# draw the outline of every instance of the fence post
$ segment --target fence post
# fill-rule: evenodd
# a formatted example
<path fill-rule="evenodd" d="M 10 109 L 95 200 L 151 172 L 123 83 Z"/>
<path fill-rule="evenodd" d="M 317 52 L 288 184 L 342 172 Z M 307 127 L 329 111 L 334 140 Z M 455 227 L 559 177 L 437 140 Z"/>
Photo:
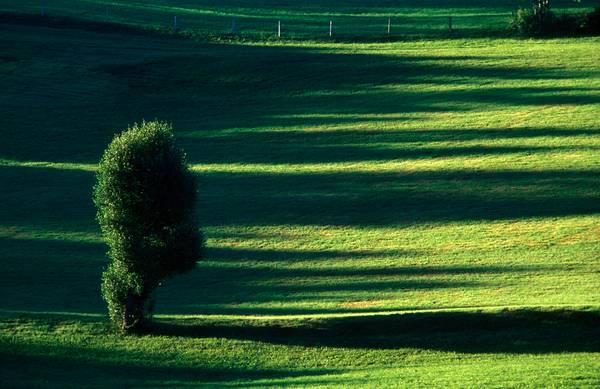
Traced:
<path fill-rule="evenodd" d="M 451 33 L 453 31 L 452 20 L 452 16 L 449 16 L 448 19 L 448 28 Z"/>
<path fill-rule="evenodd" d="M 176 31 L 177 31 L 177 16 L 174 16 L 173 23 L 173 30 Z"/>
<path fill-rule="evenodd" d="M 329 37 L 332 37 L 333 31 L 333 23 L 331 19 L 329 22 Z"/>
<path fill-rule="evenodd" d="M 391 34 L 391 18 L 388 18 L 388 22 L 387 31 L 388 36 L 392 35 Z"/>
<path fill-rule="evenodd" d="M 44 4 L 44 0 L 40 0 L 40 15 L 43 17 L 45 14 Z"/>
<path fill-rule="evenodd" d="M 281 22 L 282 21 L 278 20 L 278 28 L 277 32 L 278 38 L 281 38 Z"/>
<path fill-rule="evenodd" d="M 234 34 L 237 32 L 236 20 L 235 16 L 233 19 L 232 17 L 231 26 L 231 33 Z"/>

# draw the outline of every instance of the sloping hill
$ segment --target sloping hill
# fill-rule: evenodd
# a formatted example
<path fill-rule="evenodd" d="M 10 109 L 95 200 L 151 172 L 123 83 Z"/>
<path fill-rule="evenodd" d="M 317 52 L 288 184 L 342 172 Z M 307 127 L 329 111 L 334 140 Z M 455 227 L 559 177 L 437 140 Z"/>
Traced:
<path fill-rule="evenodd" d="M 184 386 L 188 385 L 275 386 L 597 386 L 600 367 L 598 332 L 600 229 L 600 126 L 600 40 L 596 38 L 532 41 L 505 39 L 439 40 L 386 43 L 204 43 L 153 36 L 7 23 L 0 32 L 0 251 L 4 270 L 0 278 L 0 386 Z M 169 281 L 158 291 L 157 323 L 148 336 L 121 338 L 107 330 L 98 282 L 106 262 L 90 199 L 95 165 L 114 133 L 143 118 L 171 121 L 200 181 L 199 217 L 208 239 L 208 255 L 193 273 Z"/>

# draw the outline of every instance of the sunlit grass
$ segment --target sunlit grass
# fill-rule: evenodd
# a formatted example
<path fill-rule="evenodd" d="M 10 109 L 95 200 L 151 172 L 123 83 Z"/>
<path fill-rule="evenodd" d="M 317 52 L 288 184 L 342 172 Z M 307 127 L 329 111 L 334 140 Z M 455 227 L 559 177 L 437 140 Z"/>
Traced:
<path fill-rule="evenodd" d="M 447 39 L 390 43 L 280 42 L 254 40 L 246 44 L 201 44 L 190 41 L 16 25 L 9 25 L 0 34 L 0 255 L 3 265 L 0 287 L 0 386 L 76 386 L 86 381 L 101 386 L 375 386 L 598 386 L 598 338 L 600 225 L 600 75 L 598 38 L 539 40 L 490 39 Z M 157 294 L 156 319 L 161 326 L 153 334 L 122 339 L 108 330 L 98 286 L 106 251 L 97 228 L 91 194 L 98 158 L 114 134 L 136 121 L 157 118 L 171 122 L 199 182 L 198 218 L 207 238 L 207 253 L 193 273 L 166 281 Z M 147 6 L 133 1 L 121 8 L 141 10 L 150 24 L 157 13 L 179 13 L 197 3 L 155 1 Z M 253 16 L 300 18 L 296 4 L 262 4 Z M 209 4 L 189 12 L 247 15 L 253 11 L 240 3 L 218 12 Z M 330 16 L 332 12 L 310 4 L 302 18 Z M 339 13 L 359 18 L 364 6 L 353 4 Z M 413 9 L 405 13 L 438 16 L 446 11 Z M 48 2 L 48 12 L 64 9 L 73 2 Z M 92 1 L 98 8 L 84 17 L 95 18 L 107 2 Z M 19 10 L 33 12 L 39 3 L 25 1 Z M 379 18 L 391 4 L 369 12 Z"/>

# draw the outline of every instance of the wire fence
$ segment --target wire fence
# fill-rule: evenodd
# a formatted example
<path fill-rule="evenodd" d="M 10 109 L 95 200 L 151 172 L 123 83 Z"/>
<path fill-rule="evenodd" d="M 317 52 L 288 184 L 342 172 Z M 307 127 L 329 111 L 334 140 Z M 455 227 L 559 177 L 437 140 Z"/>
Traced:
<path fill-rule="evenodd" d="M 508 21 L 516 7 L 478 9 L 464 8 L 432 8 L 421 10 L 410 9 L 405 12 L 378 12 L 374 15 L 334 13 L 306 14 L 298 12 L 294 13 L 268 14 L 261 12 L 234 12 L 230 10 L 222 11 L 206 8 L 159 6 L 155 5 L 143 6 L 134 2 L 111 3 L 95 1 L 68 2 L 57 0 L 24 0 L 17 5 L 6 5 L 4 1 L 0 0 L 0 9 L 4 11 L 22 12 L 50 17 L 70 17 L 99 22 L 111 22 L 144 27 L 159 27 L 208 35 L 237 35 L 245 37 L 291 39 L 354 38 L 374 39 L 383 38 L 437 37 L 446 36 L 463 37 L 497 35 L 507 31 Z"/>

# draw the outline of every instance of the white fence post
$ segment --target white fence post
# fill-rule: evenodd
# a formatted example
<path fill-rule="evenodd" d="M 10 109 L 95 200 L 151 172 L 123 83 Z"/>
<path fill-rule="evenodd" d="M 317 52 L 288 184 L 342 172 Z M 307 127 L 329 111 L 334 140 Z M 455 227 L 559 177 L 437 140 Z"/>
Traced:
<path fill-rule="evenodd" d="M 231 26 L 231 33 L 234 34 L 237 32 L 236 20 L 235 16 L 233 19 L 232 17 Z"/>
<path fill-rule="evenodd" d="M 333 31 L 333 23 L 331 19 L 329 22 L 329 37 L 332 37 Z"/>
<path fill-rule="evenodd" d="M 281 38 L 281 22 L 282 21 L 278 20 L 278 33 L 277 31 L 278 38 Z"/>
<path fill-rule="evenodd" d="M 388 18 L 388 22 L 387 31 L 388 36 L 391 35 L 391 18 Z"/>
<path fill-rule="evenodd" d="M 173 23 L 173 30 L 176 31 L 177 31 L 177 16 L 174 16 Z"/>

